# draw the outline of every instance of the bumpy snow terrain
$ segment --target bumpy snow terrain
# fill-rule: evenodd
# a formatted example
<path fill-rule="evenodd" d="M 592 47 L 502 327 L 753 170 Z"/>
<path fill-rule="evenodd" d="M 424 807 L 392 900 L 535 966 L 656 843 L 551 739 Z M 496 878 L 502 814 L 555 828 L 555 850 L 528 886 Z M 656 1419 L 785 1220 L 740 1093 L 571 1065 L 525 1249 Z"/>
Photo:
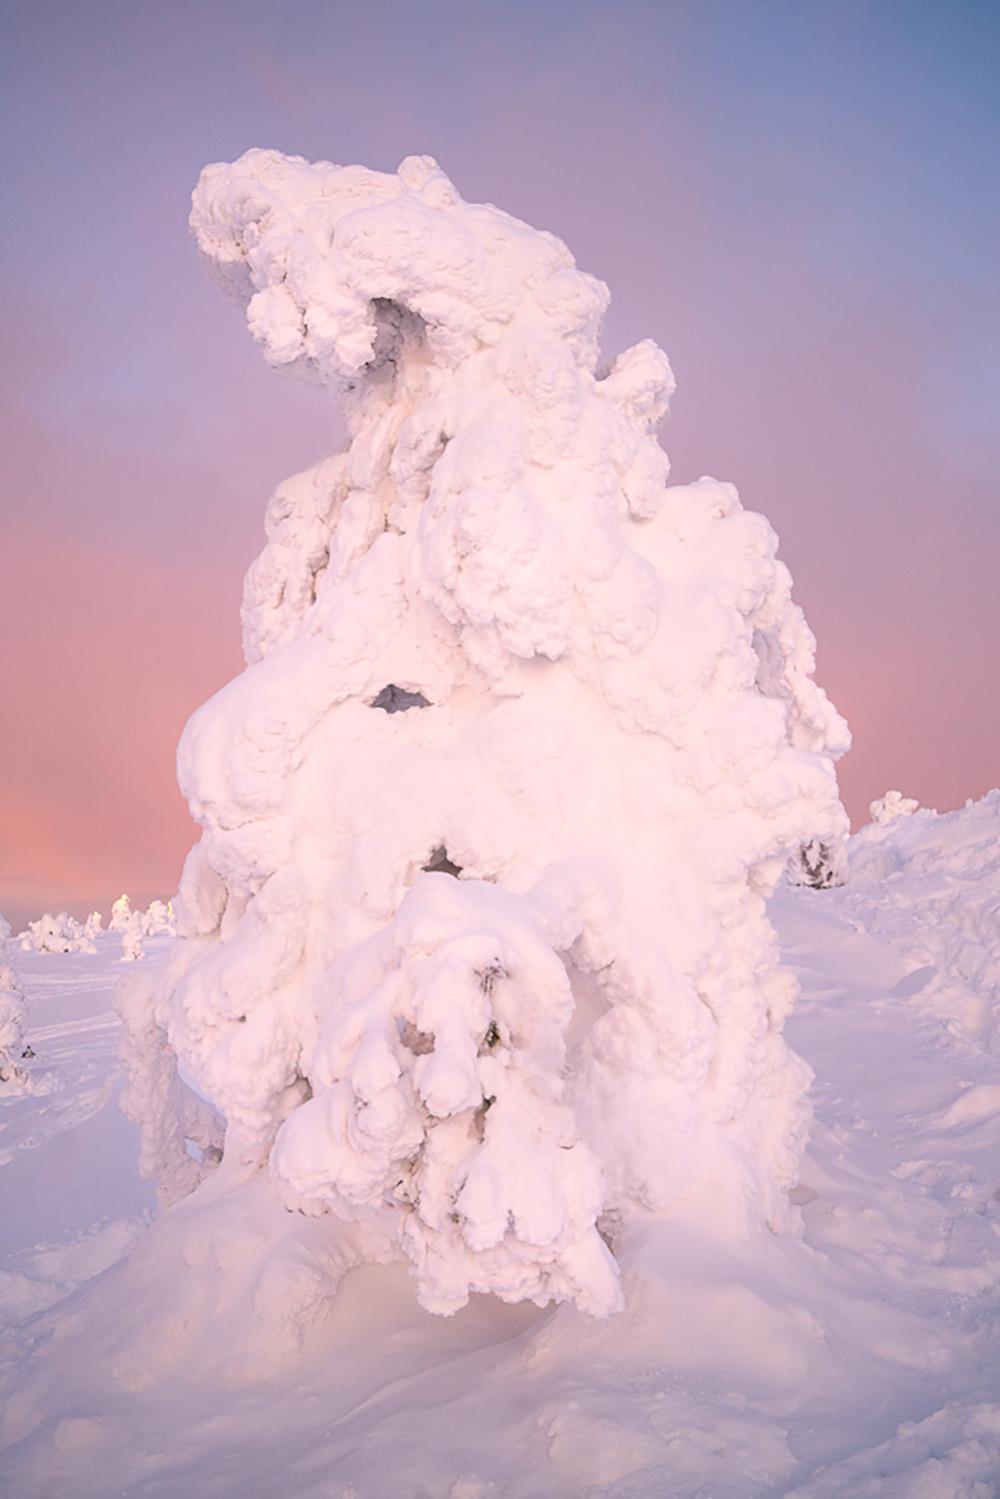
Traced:
<path fill-rule="evenodd" d="M 724 1250 L 694 1226 L 677 1233 L 656 1278 L 626 1285 L 626 1311 L 601 1323 L 565 1307 L 543 1310 L 480 1296 L 449 1320 L 427 1315 L 400 1266 L 354 1268 L 300 1342 L 291 1314 L 267 1351 L 244 1336 L 246 1263 L 217 1222 L 230 1211 L 255 1263 L 274 1224 L 264 1202 L 234 1193 L 208 1211 L 185 1199 L 182 1263 L 147 1227 L 153 1202 L 136 1169 L 137 1133 L 116 1107 L 118 1023 L 110 993 L 122 966 L 119 940 L 101 935 L 97 955 L 17 955 L 28 1002 L 31 1090 L 0 1100 L 3 1363 L 0 1387 L 0 1491 L 15 1498 L 72 1494 L 75 1499 L 270 1496 L 335 1499 L 581 1499 L 779 1499 L 991 1499 L 1000 1489 L 1000 1080 L 991 1046 L 998 1000 L 981 967 L 956 961 L 960 933 L 998 950 L 985 922 L 1000 909 L 996 794 L 947 817 L 924 812 L 850 840 L 851 883 L 841 890 L 781 889 L 770 903 L 783 954 L 803 986 L 789 1038 L 815 1071 L 813 1136 L 792 1196 L 802 1212 L 802 1239 L 765 1234 Z M 131 1342 L 125 1335 L 133 1289 L 146 1298 L 161 1276 L 162 1316 Z M 212 1264 L 217 1275 L 179 1318 L 170 1281 Z M 168 944 L 151 941 L 141 967 L 162 965 Z"/>

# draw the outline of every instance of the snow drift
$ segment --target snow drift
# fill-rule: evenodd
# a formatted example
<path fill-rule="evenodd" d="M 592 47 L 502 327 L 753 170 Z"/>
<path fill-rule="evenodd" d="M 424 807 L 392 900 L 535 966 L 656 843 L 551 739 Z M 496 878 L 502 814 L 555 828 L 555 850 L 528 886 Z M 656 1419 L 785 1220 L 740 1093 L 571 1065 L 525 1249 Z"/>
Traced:
<path fill-rule="evenodd" d="M 675 384 L 665 354 L 647 340 L 602 367 L 598 337 L 609 294 L 558 241 L 487 205 L 465 204 L 432 159 L 412 156 L 390 175 L 257 151 L 202 172 L 190 222 L 200 250 L 236 299 L 267 360 L 329 385 L 344 406 L 349 446 L 280 486 L 267 509 L 267 544 L 247 576 L 242 613 L 247 669 L 194 715 L 179 746 L 179 782 L 204 833 L 186 861 L 176 912 L 179 937 L 163 976 L 130 976 L 123 989 L 130 1110 L 143 1121 L 145 1161 L 177 1196 L 213 1170 L 216 1134 L 184 1073 L 225 1122 L 220 1195 L 265 1170 L 285 1206 L 350 1222 L 363 1258 L 408 1260 L 424 1307 L 447 1314 L 480 1290 L 511 1300 L 569 1300 L 598 1315 L 621 1304 L 616 1246 L 636 1218 L 694 1213 L 723 1235 L 792 1224 L 789 1198 L 808 1121 L 808 1071 L 781 1038 L 795 984 L 781 968 L 764 904 L 796 848 L 845 833 L 832 762 L 847 745 L 846 728 L 812 680 L 813 644 L 768 523 L 716 479 L 669 487 L 667 458 L 653 436 Z"/>
<path fill-rule="evenodd" d="M 848 841 L 849 884 L 836 894 L 837 909 L 867 931 L 894 944 L 914 968 L 909 990 L 925 1005 L 991 1050 L 1000 1050 L 1000 789 L 943 815 L 893 791 L 871 805 L 872 822 Z"/>

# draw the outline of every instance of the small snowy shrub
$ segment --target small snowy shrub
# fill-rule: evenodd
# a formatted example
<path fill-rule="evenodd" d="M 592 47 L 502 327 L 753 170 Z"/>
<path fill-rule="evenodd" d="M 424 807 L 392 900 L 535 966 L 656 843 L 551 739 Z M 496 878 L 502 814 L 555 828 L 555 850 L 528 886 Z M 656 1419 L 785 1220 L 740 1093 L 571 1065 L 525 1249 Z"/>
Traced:
<path fill-rule="evenodd" d="M 846 877 L 846 854 L 843 840 L 829 841 L 814 838 L 802 845 L 789 865 L 789 879 L 792 884 L 807 886 L 818 889 L 826 889 L 844 884 Z"/>
<path fill-rule="evenodd" d="M 247 670 L 194 715 L 179 747 L 179 780 L 204 834 L 186 861 L 177 908 L 178 941 L 164 973 L 127 982 L 129 1110 L 142 1120 L 145 1167 L 168 1174 L 170 1196 L 197 1184 L 215 1157 L 195 1144 L 177 1062 L 226 1121 L 223 1169 L 232 1183 L 263 1170 L 287 1207 L 353 1222 L 356 1241 L 409 1260 L 425 1307 L 450 1313 L 475 1290 L 606 1313 L 621 1305 L 613 1225 L 660 1222 L 697 1206 L 721 1234 L 785 1225 L 808 1119 L 808 1072 L 781 1037 L 795 986 L 782 970 L 764 905 L 793 852 L 812 838 L 831 845 L 846 829 L 831 762 L 847 746 L 846 728 L 812 680 L 813 644 L 767 521 L 743 510 L 733 486 L 709 478 L 669 487 L 667 458 L 653 436 L 675 385 L 665 354 L 645 340 L 604 367 L 598 344 L 608 289 L 577 269 L 565 245 L 490 206 L 466 204 L 430 158 L 411 157 L 392 175 L 252 150 L 234 164 L 206 167 L 193 198 L 192 232 L 215 273 L 246 306 L 248 326 L 269 362 L 327 384 L 343 401 L 348 447 L 278 487 L 266 514 L 267 544 L 247 576 L 242 613 Z"/>

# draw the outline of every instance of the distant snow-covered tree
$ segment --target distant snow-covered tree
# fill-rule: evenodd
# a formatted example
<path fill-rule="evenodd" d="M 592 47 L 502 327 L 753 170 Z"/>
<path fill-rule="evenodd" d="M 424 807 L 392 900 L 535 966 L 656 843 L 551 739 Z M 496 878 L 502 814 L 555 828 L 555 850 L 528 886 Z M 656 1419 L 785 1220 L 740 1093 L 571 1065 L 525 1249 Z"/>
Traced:
<path fill-rule="evenodd" d="M 873 823 L 880 826 L 886 826 L 900 817 L 911 815 L 918 810 L 919 804 L 916 799 L 903 797 L 899 790 L 890 790 L 882 797 L 871 802 L 868 812 Z"/>
<path fill-rule="evenodd" d="M 46 913 L 35 921 L 29 923 L 18 939 L 21 948 L 44 954 L 71 953 L 81 952 L 92 953 L 96 950 L 92 935 L 86 927 L 65 912 L 56 914 Z"/>
<path fill-rule="evenodd" d="M 142 1121 L 146 1169 L 168 1172 L 171 1196 L 201 1180 L 215 1155 L 197 1144 L 180 1068 L 226 1122 L 222 1169 L 233 1192 L 266 1170 L 274 1195 L 364 1246 L 409 1261 L 424 1306 L 448 1314 L 476 1291 L 609 1313 L 621 1304 L 619 1254 L 699 1202 L 720 1235 L 786 1226 L 808 1117 L 808 1072 L 781 1036 L 795 984 L 781 969 L 765 903 L 793 852 L 812 839 L 831 845 L 847 830 L 831 762 L 848 744 L 845 726 L 812 680 L 813 644 L 766 520 L 743 509 L 733 486 L 710 479 L 669 487 L 667 458 L 653 436 L 675 383 L 663 352 L 646 340 L 604 366 L 598 346 L 608 289 L 577 269 L 565 245 L 492 207 L 465 204 L 433 160 L 414 156 L 391 175 L 251 150 L 235 164 L 207 167 L 196 190 L 191 223 L 200 249 L 237 298 L 268 361 L 324 382 L 343 400 L 348 448 L 279 487 L 267 512 L 267 545 L 247 576 L 242 613 L 247 670 L 193 716 L 179 748 L 179 780 L 204 834 L 186 863 L 176 912 L 180 938 L 163 972 L 130 977 L 124 992 L 130 1111 Z"/>
<path fill-rule="evenodd" d="M 175 935 L 175 927 L 173 916 L 172 903 L 156 899 L 151 902 L 142 917 L 142 924 L 144 935 L 148 936 Z"/>
<path fill-rule="evenodd" d="M 121 928 L 122 944 L 122 961 L 132 961 L 140 959 L 144 956 L 143 939 L 145 932 L 143 913 L 136 911 L 130 911 L 125 925 Z"/>
<path fill-rule="evenodd" d="M 132 912 L 130 897 L 124 893 L 113 902 L 108 927 L 108 931 L 122 932 L 127 928 Z"/>

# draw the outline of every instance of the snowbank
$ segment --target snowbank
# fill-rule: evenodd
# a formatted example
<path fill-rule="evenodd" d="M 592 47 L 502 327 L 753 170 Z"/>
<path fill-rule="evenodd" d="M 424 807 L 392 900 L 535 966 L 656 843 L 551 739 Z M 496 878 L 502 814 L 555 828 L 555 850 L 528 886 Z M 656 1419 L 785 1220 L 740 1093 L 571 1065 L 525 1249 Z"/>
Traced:
<path fill-rule="evenodd" d="M 910 989 L 920 1000 L 994 1050 L 1000 1049 L 1000 790 L 996 790 L 954 812 L 939 814 L 893 792 L 871 806 L 874 821 L 848 841 L 849 877 L 847 888 L 836 893 L 837 908 L 865 929 L 894 943 L 914 968 Z"/>
<path fill-rule="evenodd" d="M 847 745 L 846 728 L 812 680 L 813 645 L 768 524 L 714 478 L 668 487 L 668 460 L 652 435 L 675 384 L 665 355 L 647 340 L 602 368 L 598 340 L 608 289 L 578 269 L 565 245 L 488 205 L 466 204 L 430 158 L 408 158 L 394 175 L 256 151 L 201 174 L 190 223 L 203 255 L 237 298 L 268 361 L 328 384 L 344 404 L 350 446 L 278 488 L 267 512 L 267 546 L 248 574 L 242 609 L 247 670 L 192 717 L 179 748 L 179 780 L 204 834 L 186 862 L 177 909 L 179 941 L 163 976 L 129 986 L 126 1018 L 165 1058 L 155 1064 L 147 1156 L 195 1179 L 211 1167 L 160 1107 L 179 1067 L 226 1121 L 226 1188 L 264 1168 L 285 1205 L 353 1222 L 373 1258 L 405 1257 L 427 1308 L 450 1313 L 476 1290 L 607 1313 L 621 1304 L 615 1248 L 632 1220 L 693 1213 L 724 1235 L 793 1225 L 789 1196 L 808 1122 L 808 1071 L 781 1039 L 795 984 L 782 970 L 764 904 L 794 848 L 844 833 L 832 762 Z"/>

